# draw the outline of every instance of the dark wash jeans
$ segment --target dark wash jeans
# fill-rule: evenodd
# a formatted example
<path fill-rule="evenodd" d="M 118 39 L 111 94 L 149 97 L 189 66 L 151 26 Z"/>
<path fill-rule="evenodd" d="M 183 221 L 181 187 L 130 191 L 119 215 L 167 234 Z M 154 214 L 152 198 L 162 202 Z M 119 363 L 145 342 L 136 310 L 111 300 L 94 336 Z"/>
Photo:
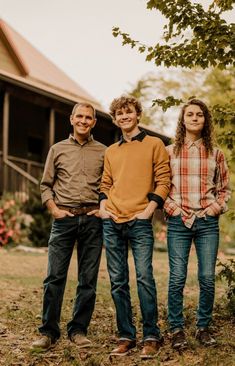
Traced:
<path fill-rule="evenodd" d="M 136 330 L 132 320 L 132 312 L 130 295 L 129 280 L 128 255 L 128 241 L 132 249 L 135 264 L 137 285 L 143 324 L 143 335 L 144 339 L 150 338 L 161 339 L 160 331 L 157 325 L 158 316 L 157 309 L 156 287 L 153 275 L 152 260 L 154 239 L 153 238 L 152 226 L 150 220 L 140 220 L 138 219 L 124 223 L 117 224 L 111 219 L 103 219 L 103 227 L 104 241 L 106 249 L 107 263 L 111 284 L 111 293 L 116 309 L 117 326 L 120 338 L 132 339 L 136 339 Z"/>
<path fill-rule="evenodd" d="M 207 216 L 204 218 L 196 218 L 192 228 L 187 228 L 184 224 L 180 215 L 168 218 L 168 248 L 170 271 L 168 298 L 168 319 L 171 330 L 182 329 L 184 325 L 183 310 L 183 292 L 187 275 L 188 260 L 191 246 L 193 240 L 195 245 L 198 262 L 198 278 L 200 290 L 199 303 L 197 314 L 197 327 L 202 328 L 207 327 L 211 321 L 214 301 L 215 289 L 215 268 L 219 242 L 219 232 L 218 217 Z"/>
<path fill-rule="evenodd" d="M 72 319 L 67 326 L 68 336 L 78 333 L 82 333 L 87 334 L 87 330 L 94 309 L 96 296 L 96 286 L 102 247 L 102 220 L 94 216 L 81 215 L 73 217 L 66 217 L 62 219 L 57 219 L 53 222 L 48 245 L 48 271 L 46 279 L 44 281 L 44 291 L 43 308 L 42 325 L 38 328 L 41 334 L 50 336 L 55 340 L 60 337 L 60 327 L 59 327 L 62 303 L 67 278 L 67 274 L 75 242 L 77 240 L 78 283 L 77 287 Z"/>

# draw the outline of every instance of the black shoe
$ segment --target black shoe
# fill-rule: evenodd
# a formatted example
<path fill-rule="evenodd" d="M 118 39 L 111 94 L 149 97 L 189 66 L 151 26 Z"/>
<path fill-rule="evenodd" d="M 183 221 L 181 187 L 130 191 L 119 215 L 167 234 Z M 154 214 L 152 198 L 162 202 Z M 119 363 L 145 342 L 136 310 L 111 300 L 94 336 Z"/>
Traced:
<path fill-rule="evenodd" d="M 186 348 L 188 344 L 186 339 L 185 334 L 183 330 L 175 330 L 177 331 L 173 332 L 172 339 L 172 348 L 176 349 L 181 350 Z"/>
<path fill-rule="evenodd" d="M 217 344 L 216 340 L 212 337 L 208 329 L 209 328 L 201 328 L 197 329 L 195 338 L 203 345 L 208 347 L 213 346 L 215 346 Z"/>

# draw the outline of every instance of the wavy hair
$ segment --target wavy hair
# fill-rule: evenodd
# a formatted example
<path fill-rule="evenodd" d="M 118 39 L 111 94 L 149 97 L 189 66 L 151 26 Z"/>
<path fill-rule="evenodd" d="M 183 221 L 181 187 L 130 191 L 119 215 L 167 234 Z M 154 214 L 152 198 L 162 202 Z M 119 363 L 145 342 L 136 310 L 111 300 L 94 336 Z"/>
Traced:
<path fill-rule="evenodd" d="M 206 104 L 200 100 L 198 99 L 190 99 L 182 108 L 179 117 L 176 131 L 174 147 L 174 153 L 178 156 L 184 144 L 186 133 L 186 129 L 184 123 L 184 118 L 185 110 L 188 106 L 192 105 L 196 105 L 199 106 L 202 111 L 205 118 L 205 121 L 201 134 L 202 139 L 208 155 L 209 154 L 213 152 L 214 135 L 214 131 L 212 121 L 212 117 L 210 112 Z"/>
<path fill-rule="evenodd" d="M 134 106 L 138 117 L 140 117 L 142 112 L 142 107 L 140 102 L 135 98 L 131 96 L 122 95 L 122 96 L 113 100 L 110 106 L 110 114 L 114 120 L 115 118 L 115 114 L 118 108 L 119 109 L 128 107 L 129 104 Z"/>

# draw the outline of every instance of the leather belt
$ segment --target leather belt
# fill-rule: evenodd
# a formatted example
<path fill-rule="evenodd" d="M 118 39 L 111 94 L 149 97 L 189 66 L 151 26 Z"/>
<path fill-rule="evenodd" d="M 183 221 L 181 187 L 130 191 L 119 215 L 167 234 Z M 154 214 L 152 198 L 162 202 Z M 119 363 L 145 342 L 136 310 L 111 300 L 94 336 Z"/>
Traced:
<path fill-rule="evenodd" d="M 83 204 L 85 205 L 80 205 L 76 207 L 72 207 L 60 205 L 57 205 L 58 208 L 64 210 L 68 211 L 69 212 L 76 216 L 81 215 L 83 215 L 89 213 L 91 211 L 99 209 L 99 205 L 97 204 Z"/>

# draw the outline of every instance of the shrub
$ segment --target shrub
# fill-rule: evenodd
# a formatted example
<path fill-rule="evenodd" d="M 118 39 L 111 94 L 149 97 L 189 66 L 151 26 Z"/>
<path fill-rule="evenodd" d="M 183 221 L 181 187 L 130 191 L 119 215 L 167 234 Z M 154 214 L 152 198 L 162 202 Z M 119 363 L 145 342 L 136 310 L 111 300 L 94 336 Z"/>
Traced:
<path fill-rule="evenodd" d="M 42 206 L 40 192 L 39 187 L 32 187 L 30 191 L 29 198 L 25 204 L 25 208 L 24 209 L 26 213 L 31 215 L 33 219 L 30 225 L 29 230 L 29 238 L 33 246 L 38 247 L 43 247 L 47 246 L 50 232 L 51 224 L 51 217 L 46 207 Z"/>
<path fill-rule="evenodd" d="M 227 283 L 227 293 L 226 291 L 228 302 L 227 306 L 230 313 L 234 318 L 235 316 L 235 261 L 234 259 L 230 259 L 226 261 L 228 262 L 222 263 L 224 262 L 220 262 L 216 265 L 223 268 L 218 272 L 218 277 L 220 280 L 224 279 Z"/>
<path fill-rule="evenodd" d="M 1 197 L 0 202 L 0 247 L 5 246 L 11 244 L 18 244 L 24 242 L 28 242 L 28 229 L 31 219 L 31 218 L 23 212 L 22 207 L 22 203 L 10 193 L 6 193 Z"/>

